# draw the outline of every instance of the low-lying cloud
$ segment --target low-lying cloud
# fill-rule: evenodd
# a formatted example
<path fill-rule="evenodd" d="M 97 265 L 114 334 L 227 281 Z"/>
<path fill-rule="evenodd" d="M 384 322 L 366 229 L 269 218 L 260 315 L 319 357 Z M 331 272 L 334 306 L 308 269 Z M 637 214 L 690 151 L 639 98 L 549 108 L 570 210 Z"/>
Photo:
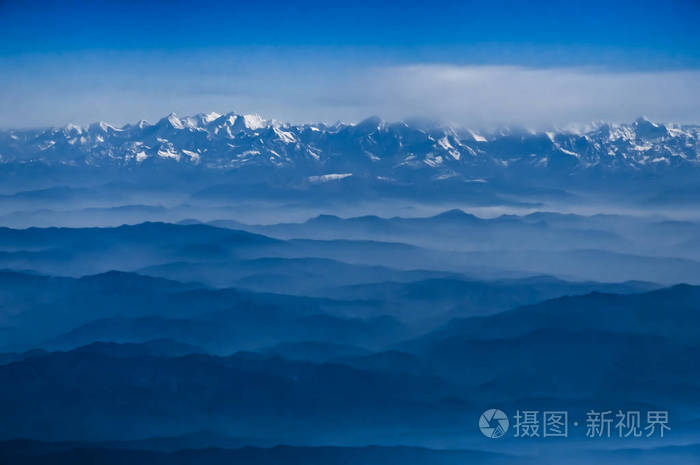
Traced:
<path fill-rule="evenodd" d="M 598 120 L 628 121 L 642 114 L 662 121 L 700 122 L 700 73 L 696 71 L 626 72 L 576 68 L 552 68 L 542 69 L 506 66 L 483 66 L 413 65 L 383 69 L 374 83 L 373 91 L 385 113 L 392 116 L 407 115 L 423 115 L 468 125 L 519 124 L 530 126 L 578 124 Z"/>
<path fill-rule="evenodd" d="M 700 70 L 626 71 L 589 68 L 531 68 L 519 66 L 482 66 L 438 64 L 364 65 L 356 61 L 351 63 L 295 60 L 254 60 L 232 57 L 209 57 L 192 60 L 157 60 L 111 57 L 90 60 L 59 58 L 49 64 L 0 63 L 3 72 L 0 76 L 0 127 L 57 125 L 75 122 L 82 124 L 100 120 L 121 124 L 141 119 L 154 120 L 172 111 L 182 115 L 208 111 L 258 113 L 265 117 L 291 122 L 356 121 L 375 114 L 389 120 L 424 118 L 473 127 L 490 127 L 502 124 L 516 124 L 534 128 L 585 124 L 596 120 L 629 121 L 643 114 L 654 120 L 684 123 L 700 123 Z"/>

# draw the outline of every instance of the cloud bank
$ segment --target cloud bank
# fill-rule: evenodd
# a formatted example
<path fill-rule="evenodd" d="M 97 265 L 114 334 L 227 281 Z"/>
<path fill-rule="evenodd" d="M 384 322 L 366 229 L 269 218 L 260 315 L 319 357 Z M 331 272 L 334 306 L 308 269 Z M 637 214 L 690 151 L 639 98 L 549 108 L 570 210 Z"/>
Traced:
<path fill-rule="evenodd" d="M 82 124 L 100 120 L 121 124 L 141 119 L 154 120 L 172 111 L 182 115 L 208 111 L 258 113 L 267 118 L 293 122 L 311 122 L 358 121 L 370 115 L 377 115 L 389 120 L 424 118 L 470 127 L 490 127 L 503 124 L 515 124 L 533 128 L 586 124 L 596 120 L 627 121 L 643 115 L 655 120 L 682 123 L 700 123 L 700 70 L 626 71 L 589 68 L 532 68 L 517 66 L 484 66 L 432 64 L 365 65 L 339 60 L 328 62 L 241 59 L 234 57 L 208 57 L 186 62 L 112 57 L 71 59 L 60 58 L 53 61 L 0 62 L 0 127 L 58 125 L 74 122 Z"/>
<path fill-rule="evenodd" d="M 413 65 L 385 69 L 380 72 L 371 90 L 384 113 L 396 118 L 401 115 L 423 115 L 468 125 L 518 124 L 535 127 L 586 123 L 595 120 L 628 121 L 643 114 L 661 121 L 700 122 L 700 73 L 695 71 L 641 72 L 613 72 L 593 69 L 563 68 L 538 69 L 506 66 L 475 67 L 471 66 Z"/>

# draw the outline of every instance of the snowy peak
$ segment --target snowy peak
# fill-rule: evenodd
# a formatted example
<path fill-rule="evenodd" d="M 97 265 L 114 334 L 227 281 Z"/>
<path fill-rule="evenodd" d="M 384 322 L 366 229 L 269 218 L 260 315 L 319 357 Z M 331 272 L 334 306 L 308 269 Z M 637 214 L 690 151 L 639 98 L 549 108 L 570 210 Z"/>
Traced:
<path fill-rule="evenodd" d="M 242 118 L 245 128 L 254 130 L 256 129 L 260 129 L 267 126 L 268 122 L 256 114 L 254 115 L 243 115 Z"/>
<path fill-rule="evenodd" d="M 179 119 L 175 113 L 170 113 L 169 115 L 162 119 L 157 123 L 157 126 L 164 128 L 166 127 L 176 129 L 184 129 L 184 125 L 180 119 Z"/>
<path fill-rule="evenodd" d="M 211 112 L 209 113 L 202 113 L 192 116 L 185 117 L 181 120 L 184 126 L 194 129 L 203 127 L 221 117 L 221 115 L 215 112 Z"/>
<path fill-rule="evenodd" d="M 355 124 L 285 124 L 253 114 L 243 115 L 234 113 L 220 114 L 211 112 L 181 118 L 172 112 L 154 125 L 144 121 L 118 128 L 105 122 L 94 123 L 85 129 L 75 125 L 40 130 L 0 131 L 0 163 L 31 162 L 50 164 L 82 164 L 94 167 L 118 164 L 145 167 L 155 164 L 184 164 L 206 169 L 229 170 L 255 168 L 291 171 L 294 178 L 314 183 L 341 180 L 350 181 L 362 176 L 384 182 L 399 182 L 415 173 L 438 182 L 445 181 L 484 182 L 500 173 L 516 172 L 518 176 L 558 173 L 574 174 L 602 170 L 607 171 L 677 169 L 698 168 L 700 164 L 700 127 L 658 124 L 642 117 L 629 124 L 598 123 L 583 131 L 555 130 L 544 132 L 508 127 L 488 132 L 419 123 L 388 123 L 377 117 L 372 117 Z"/>
<path fill-rule="evenodd" d="M 650 121 L 644 117 L 639 117 L 634 123 L 636 133 L 638 138 L 647 139 L 656 139 L 669 136 L 669 132 L 667 128 L 662 124 L 657 124 Z"/>
<path fill-rule="evenodd" d="M 95 133 L 99 133 L 108 134 L 120 131 L 122 130 L 106 122 L 101 121 L 96 123 L 91 124 L 88 128 L 88 132 Z"/>
<path fill-rule="evenodd" d="M 240 115 L 233 113 L 228 113 L 213 120 L 213 126 L 217 127 L 226 126 L 238 130 L 256 130 L 268 126 L 269 122 L 265 120 L 257 114 L 253 115 Z"/>

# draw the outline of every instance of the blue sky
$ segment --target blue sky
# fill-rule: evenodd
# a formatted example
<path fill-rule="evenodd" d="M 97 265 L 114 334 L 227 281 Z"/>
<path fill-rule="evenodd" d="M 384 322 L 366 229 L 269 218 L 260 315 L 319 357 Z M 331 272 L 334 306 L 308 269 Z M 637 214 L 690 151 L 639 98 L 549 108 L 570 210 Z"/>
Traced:
<path fill-rule="evenodd" d="M 143 118 L 154 119 L 172 110 L 180 113 L 242 111 L 284 120 L 356 120 L 374 113 L 390 119 L 423 116 L 468 125 L 515 123 L 535 126 L 585 122 L 594 119 L 628 120 L 643 113 L 661 120 L 700 121 L 698 94 L 700 65 L 700 1 L 543 2 L 539 1 L 387 2 L 176 2 L 33 2 L 0 0 L 0 126 L 25 126 L 108 120 L 119 124 Z"/>

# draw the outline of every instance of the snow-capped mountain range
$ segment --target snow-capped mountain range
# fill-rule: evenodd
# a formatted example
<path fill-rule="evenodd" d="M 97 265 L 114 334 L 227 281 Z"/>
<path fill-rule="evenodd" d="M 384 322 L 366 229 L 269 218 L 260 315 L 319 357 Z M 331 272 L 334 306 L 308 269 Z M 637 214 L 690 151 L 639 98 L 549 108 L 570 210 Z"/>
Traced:
<path fill-rule="evenodd" d="M 574 173 L 594 170 L 639 172 L 700 167 L 700 126 L 658 124 L 642 118 L 628 124 L 598 124 L 588 131 L 534 132 L 507 128 L 487 133 L 441 126 L 428 127 L 403 122 L 389 123 L 373 117 L 356 124 L 286 124 L 252 115 L 207 113 L 181 118 L 172 113 L 154 124 L 144 121 L 119 127 L 102 122 L 85 127 L 74 125 L 44 129 L 0 131 L 0 164 L 34 164 L 72 166 L 161 166 L 165 164 L 215 170 L 241 170 L 252 167 L 278 170 L 293 169 L 310 180 L 319 182 L 355 176 L 371 176 L 380 179 L 399 179 L 406 172 L 427 171 L 433 180 L 460 177 L 470 180 L 480 180 L 501 172 L 512 172 L 516 169 L 541 172 Z"/>

